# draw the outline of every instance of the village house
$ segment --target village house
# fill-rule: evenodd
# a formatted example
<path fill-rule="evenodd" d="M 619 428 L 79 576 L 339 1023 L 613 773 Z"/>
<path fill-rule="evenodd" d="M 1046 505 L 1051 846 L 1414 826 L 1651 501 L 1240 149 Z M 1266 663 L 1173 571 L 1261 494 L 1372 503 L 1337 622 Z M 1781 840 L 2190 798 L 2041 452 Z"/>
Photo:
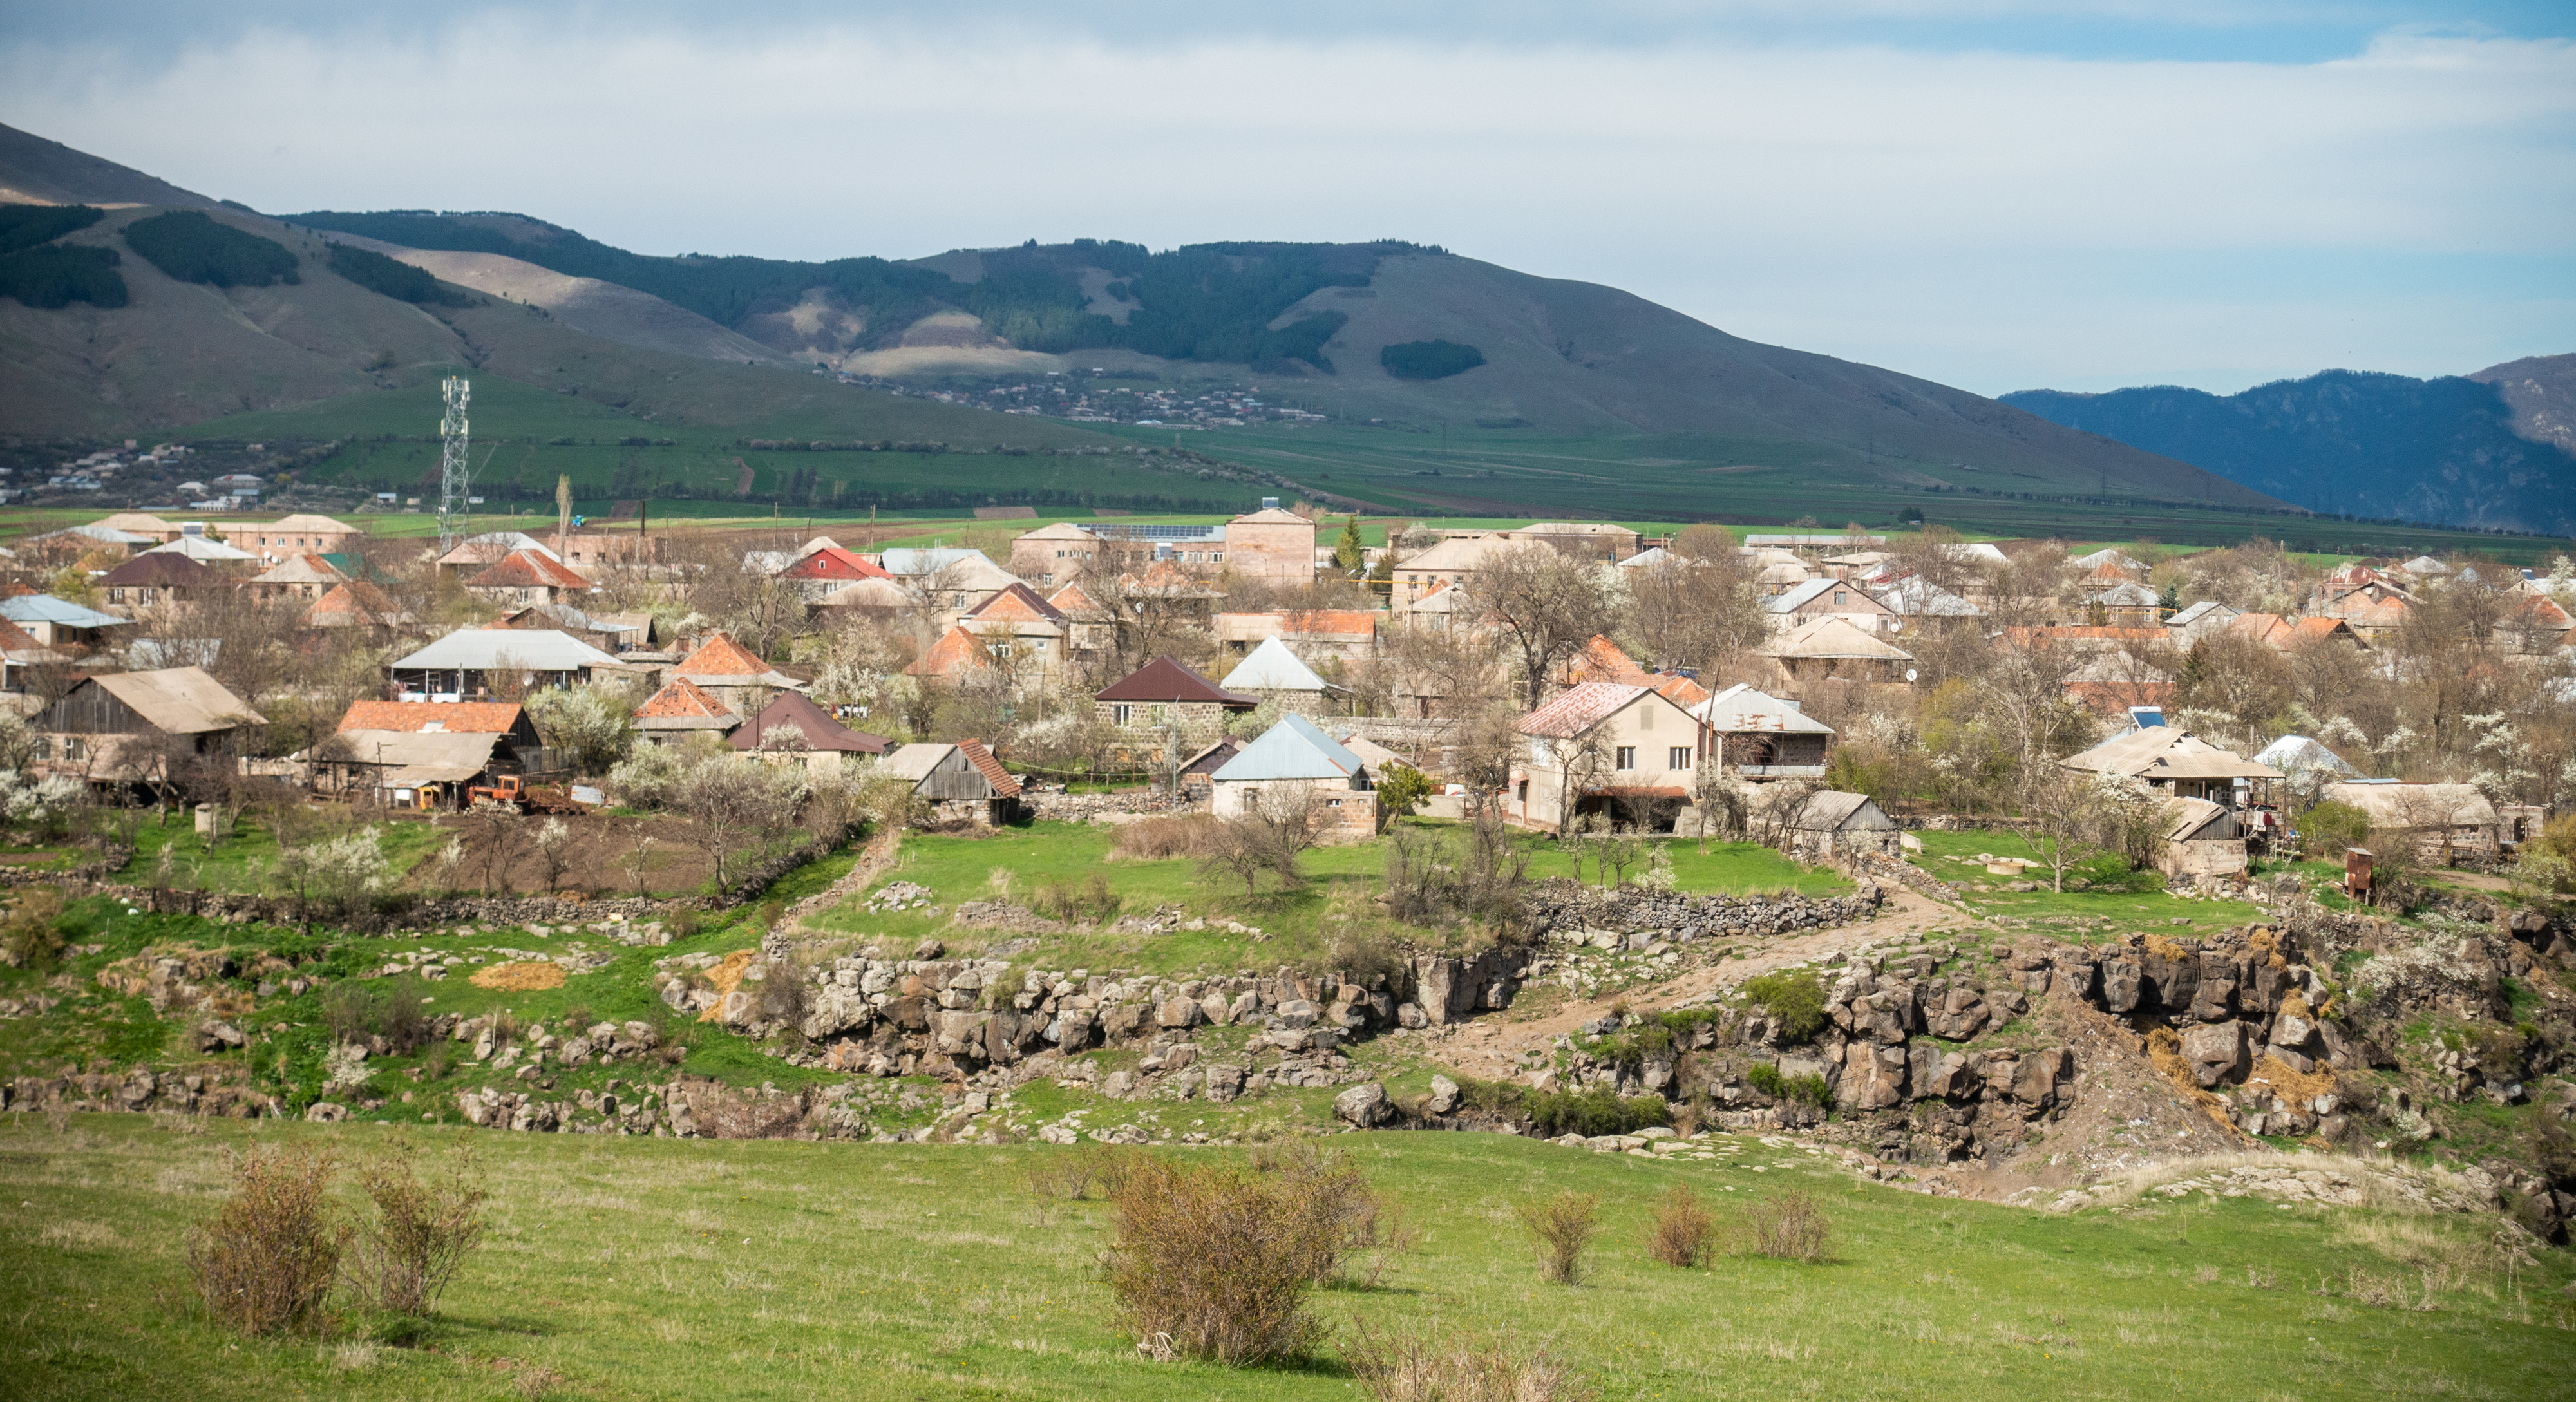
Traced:
<path fill-rule="evenodd" d="M 460 540 L 437 560 L 436 567 L 442 574 L 469 577 L 491 567 L 514 552 L 528 549 L 561 561 L 550 545 L 524 533 L 506 530 L 478 534 Z"/>
<path fill-rule="evenodd" d="M 765 707 L 777 692 L 803 689 L 807 683 L 773 668 L 724 633 L 718 631 L 664 674 L 665 679 L 685 680 L 711 693 L 737 714 L 750 715 Z"/>
<path fill-rule="evenodd" d="M 1753 650 L 1757 656 L 1769 659 L 1777 678 L 1764 689 L 1802 704 L 1818 699 L 1832 686 L 1899 686 L 1908 684 L 1913 654 L 1873 636 L 1841 616 L 1829 614 L 1800 623 Z"/>
<path fill-rule="evenodd" d="M 1336 694 L 1346 699 L 1349 689 L 1327 681 L 1288 649 L 1282 641 L 1274 637 L 1260 644 L 1229 672 L 1219 685 L 1225 690 L 1277 701 L 1282 709 L 1307 716 L 1324 715 L 1335 704 Z"/>
<path fill-rule="evenodd" d="M 1756 825 L 1766 830 L 1776 848 L 1796 861 L 1829 865 L 1863 854 L 1902 859 L 1902 834 L 1897 823 L 1867 795 L 1831 790 L 1805 790 L 1799 786 L 1777 786 L 1756 791 L 1752 801 Z"/>
<path fill-rule="evenodd" d="M 2202 798 L 2233 808 L 2244 807 L 2239 781 L 2278 780 L 2281 772 L 2210 744 L 2176 728 L 2154 724 L 2114 738 L 2060 761 L 2063 768 L 2083 773 L 2127 775 L 2179 796 Z"/>
<path fill-rule="evenodd" d="M 2156 864 L 2167 876 L 2181 878 L 2223 878 L 2236 876 L 2248 870 L 2248 847 L 2243 817 L 2233 808 L 2206 799 L 2185 797 L 2171 800 L 2161 815 Z"/>
<path fill-rule="evenodd" d="M 33 767 L 39 775 L 71 777 L 95 784 L 151 784 L 171 781 L 174 766 L 199 758 L 230 756 L 246 727 L 267 725 L 266 717 L 196 666 L 96 675 L 83 678 L 30 724 L 35 733 Z"/>
<path fill-rule="evenodd" d="M 2220 602 L 2203 600 L 2185 607 L 2163 622 L 2162 627 L 2176 642 L 2185 644 L 2223 631 L 2232 620 L 2242 615 L 2244 611 Z"/>
<path fill-rule="evenodd" d="M 1831 577 L 1809 580 L 1779 595 L 1763 600 L 1761 606 L 1775 628 L 1788 628 L 1820 619 L 1837 618 L 1873 636 L 1895 632 L 1900 621 L 1896 612 L 1855 581 Z"/>
<path fill-rule="evenodd" d="M 317 601 L 332 589 L 347 581 L 348 577 L 316 553 L 304 552 L 290 555 L 271 568 L 253 577 L 250 582 L 254 597 L 264 602 L 287 598 Z"/>
<path fill-rule="evenodd" d="M 0 616 L 22 629 L 42 647 L 84 649 L 105 641 L 105 629 L 130 626 L 130 619 L 92 609 L 50 595 L 34 594 L 0 597 Z"/>
<path fill-rule="evenodd" d="M 1798 710 L 1796 706 L 1742 683 L 1722 690 L 1688 712 L 1700 728 L 1698 757 L 1719 759 L 1728 773 L 1748 781 L 1763 782 L 1790 779 L 1822 779 L 1826 773 L 1828 748 L 1836 731 Z"/>
<path fill-rule="evenodd" d="M 526 695 L 548 686 L 571 686 L 626 672 L 613 656 L 556 630 L 499 630 L 464 627 L 388 665 L 388 675 L 401 699 L 450 702 Z"/>
<path fill-rule="evenodd" d="M 1045 588 L 1068 582 L 1089 568 L 1105 547 L 1103 541 L 1086 528 L 1070 523 L 1052 523 L 1014 538 L 1008 570 L 1014 575 Z"/>
<path fill-rule="evenodd" d="M 1507 537 L 1491 535 L 1449 537 L 1392 567 L 1390 602 L 1394 614 L 1409 613 L 1417 604 L 1452 586 L 1472 586 L 1474 577 L 1488 554 L 1514 544 Z"/>
<path fill-rule="evenodd" d="M 1571 557 L 1613 563 L 1627 560 L 1639 553 L 1643 537 L 1638 531 L 1614 524 L 1591 522 L 1539 522 L 1515 528 L 1503 533 L 1505 538 L 1514 541 L 1537 541 Z"/>
<path fill-rule="evenodd" d="M 246 523 L 232 529 L 233 544 L 272 561 L 294 554 L 328 554 L 348 551 L 364 537 L 364 531 L 320 514 L 299 513 L 268 524 Z"/>
<path fill-rule="evenodd" d="M 1008 823 L 1016 816 L 1022 785 L 979 740 L 968 739 L 954 744 L 914 743 L 897 748 L 877 762 L 880 771 L 911 782 L 913 793 L 929 805 L 931 823 L 964 821 L 987 827 Z"/>
<path fill-rule="evenodd" d="M 894 747 L 887 738 L 850 729 L 801 692 L 782 692 L 758 713 L 735 730 L 728 741 L 732 748 L 771 764 L 796 764 L 813 776 L 837 775 L 889 753 Z"/>
<path fill-rule="evenodd" d="M 547 552 L 525 549 L 515 550 L 464 582 L 467 591 L 504 607 L 568 602 L 591 591 L 593 583 Z"/>
<path fill-rule="evenodd" d="M 1554 832 L 1570 817 L 1604 811 L 1616 822 L 1669 830 L 1676 814 L 1688 803 L 1699 751 L 1697 723 L 1688 711 L 1648 687 L 1614 682 L 1589 682 L 1571 688 L 1525 716 L 1514 727 L 1523 740 L 1510 776 L 1506 815 L 1515 823 Z"/>
<path fill-rule="evenodd" d="M 465 790 L 498 774 L 552 769 L 553 759 L 521 705 L 507 702 L 436 704 L 423 702 L 359 701 L 344 714 L 334 734 L 292 757 L 306 766 L 314 786 L 327 792 L 372 791 L 379 801 L 403 807 L 454 807 Z"/>
<path fill-rule="evenodd" d="M 2346 620 L 2330 617 L 2287 618 L 2271 613 L 2240 613 L 2227 622 L 2223 631 L 2264 643 L 2280 651 L 2294 651 L 2321 643 L 2335 643 L 2361 650 L 2368 648 Z"/>
<path fill-rule="evenodd" d="M 393 602 L 379 587 L 369 581 L 353 580 L 332 587 L 299 615 L 298 626 L 309 629 L 351 627 L 388 630 L 409 625 L 413 617 Z"/>
<path fill-rule="evenodd" d="M 1252 613 L 1216 613 L 1210 621 L 1219 646 L 1230 655 L 1243 656 L 1265 641 L 1277 639 L 1309 664 L 1337 660 L 1355 660 L 1374 656 L 1377 646 L 1377 631 L 1382 614 L 1373 610 L 1315 609 Z"/>
<path fill-rule="evenodd" d="M 2385 854 L 2404 844 L 2418 860 L 2443 866 L 2491 864 L 2499 854 L 2503 823 L 2493 803 L 2474 786 L 2462 783 L 2405 783 L 2392 780 L 2354 780 L 2327 785 L 2323 801 L 2347 804 L 2365 812 L 2372 823 L 2368 842 Z"/>
<path fill-rule="evenodd" d="M 1844 553 L 1857 549 L 1882 547 L 1888 542 L 1884 535 L 1851 532 L 1830 533 L 1752 533 L 1742 537 L 1741 548 L 1752 551 L 1782 551 L 1800 559 L 1816 559 L 1827 554 Z"/>
<path fill-rule="evenodd" d="M 1257 708 L 1259 698 L 1224 689 L 1165 654 L 1095 694 L 1095 705 L 1101 718 L 1121 730 L 1141 732 L 1140 740 L 1155 744 L 1164 733 L 1174 734 L 1186 748 L 1202 745 L 1222 731 L 1229 716 Z"/>
<path fill-rule="evenodd" d="M 96 582 L 108 609 L 132 617 L 154 612 L 168 612 L 213 599 L 227 597 L 236 586 L 234 579 L 213 568 L 177 554 L 148 552 L 124 561 Z"/>
<path fill-rule="evenodd" d="M 246 566 L 258 563 L 260 557 L 199 533 L 185 533 L 166 543 L 152 547 L 141 553 L 171 553 L 217 567 Z"/>
<path fill-rule="evenodd" d="M 827 544 L 806 554 L 778 572 L 775 577 L 798 584 L 810 601 L 819 602 L 852 583 L 863 580 L 893 580 L 891 573 L 857 554 L 835 545 Z"/>
<path fill-rule="evenodd" d="M 976 639 L 991 657 L 1017 671 L 1026 686 L 1050 685 L 1067 663 L 1072 626 L 1065 614 L 1023 582 L 1014 581 L 961 616 L 956 629 Z"/>
<path fill-rule="evenodd" d="M 1308 804 L 1320 841 L 1361 841 L 1376 834 L 1377 812 L 1373 780 L 1362 760 L 1303 716 L 1291 714 L 1248 743 L 1210 776 L 1211 811 L 1221 819 L 1262 812 L 1280 813 Z"/>
<path fill-rule="evenodd" d="M 743 723 L 743 717 L 715 695 L 688 681 L 674 678 L 667 682 L 632 713 L 638 740 L 649 745 L 678 744 L 697 732 L 726 736 Z"/>
<path fill-rule="evenodd" d="M 149 514 L 138 512 L 119 512 L 89 524 L 94 527 L 130 535 L 145 537 L 165 543 L 177 539 L 181 532 L 177 524 Z"/>
<path fill-rule="evenodd" d="M 1281 508 L 1276 497 L 1264 497 L 1261 510 L 1229 519 L 1224 528 L 1224 564 L 1236 575 L 1282 583 L 1311 583 L 1315 577 L 1316 526 L 1312 520 Z"/>

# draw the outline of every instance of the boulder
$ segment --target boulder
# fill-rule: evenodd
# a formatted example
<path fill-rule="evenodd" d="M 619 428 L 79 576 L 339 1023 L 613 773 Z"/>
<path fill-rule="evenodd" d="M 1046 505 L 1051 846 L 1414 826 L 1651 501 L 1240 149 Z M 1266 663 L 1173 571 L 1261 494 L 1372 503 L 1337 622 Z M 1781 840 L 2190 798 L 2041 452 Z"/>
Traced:
<path fill-rule="evenodd" d="M 1842 1075 L 1836 1085 L 1837 1102 L 1859 1110 L 1891 1109 L 1904 1101 L 1908 1068 L 1907 1052 L 1903 1046 L 1854 1041 L 1845 1048 Z"/>
<path fill-rule="evenodd" d="M 1940 1055 L 1927 1076 L 1918 1076 L 1912 1084 L 1916 1095 L 1959 1101 L 1972 1100 L 1981 1087 L 1980 1058 L 1956 1051 Z"/>
<path fill-rule="evenodd" d="M 2233 1015 L 2237 985 L 2232 978 L 2211 977 L 2204 972 L 2189 1010 L 2190 1016 L 2199 1021 L 2211 1023 L 2227 1020 Z"/>
<path fill-rule="evenodd" d="M 1424 1102 L 1424 1112 L 1434 1115 L 1445 1116 L 1455 1113 L 1461 1102 L 1461 1091 L 1455 1082 L 1444 1076 L 1435 1074 L 1431 1081 L 1430 1092 Z"/>
<path fill-rule="evenodd" d="M 1272 1014 L 1271 1027 L 1276 1028 L 1301 1029 L 1313 1026 L 1321 1014 L 1314 1003 L 1302 998 L 1293 998 L 1281 1001 Z"/>
<path fill-rule="evenodd" d="M 1383 1085 L 1377 1082 L 1368 1082 L 1348 1088 L 1336 1097 L 1333 1104 L 1334 1112 L 1337 1117 L 1359 1128 L 1372 1128 L 1394 1118 L 1396 1112 Z"/>
<path fill-rule="evenodd" d="M 1964 983 L 1957 983 L 1942 995 L 1938 1003 L 1926 1019 L 1927 1030 L 1932 1036 L 1951 1041 L 1968 1041 L 1979 1034 L 1991 1017 L 1990 1009 L 1980 994 Z"/>
<path fill-rule="evenodd" d="M 1209 1100 L 1221 1103 L 1230 1101 L 1240 1095 L 1246 1076 L 1245 1070 L 1241 1065 L 1211 1064 L 1205 1070 L 1205 1094 Z"/>
<path fill-rule="evenodd" d="M 802 1024 L 801 1031 L 810 1040 L 821 1040 L 864 1029 L 874 1018 L 875 1012 L 863 994 L 835 983 L 824 987 L 811 1005 L 811 1009 Z"/>
<path fill-rule="evenodd" d="M 2143 970 L 2138 962 L 2125 959 L 2111 959 L 2101 965 L 2101 987 L 2104 1006 L 2111 1012 L 2126 1013 L 2136 1009 L 2142 990 Z"/>
<path fill-rule="evenodd" d="M 1130 1003 L 1116 1005 L 1104 1011 L 1099 1020 L 1104 1039 L 1112 1042 L 1130 1040 L 1142 1034 L 1150 1011 L 1144 1004 Z"/>
<path fill-rule="evenodd" d="M 1056 1045 L 1067 1055 L 1075 1054 L 1089 1045 L 1094 1027 L 1093 1014 L 1087 1010 L 1073 1009 L 1062 1013 L 1056 1023 Z"/>
<path fill-rule="evenodd" d="M 2057 1102 L 2060 1087 L 2071 1081 L 2073 1070 L 2072 1054 L 2068 1049 L 2058 1048 L 2029 1053 L 2020 1058 L 2015 1071 L 2011 1092 L 2014 1099 L 2034 1111 L 2046 1110 Z"/>
<path fill-rule="evenodd" d="M 2272 1048 L 2306 1052 L 2319 1037 L 2318 1024 L 2310 1018 L 2289 1013 L 2275 1019 L 2270 1039 Z"/>
<path fill-rule="evenodd" d="M 193 1030 L 194 1049 L 201 1054 L 246 1047 L 247 1037 L 240 1029 L 225 1021 L 210 1021 L 199 1025 Z"/>
<path fill-rule="evenodd" d="M 350 1112 L 346 1106 L 328 1101 L 317 1101 L 308 1107 L 303 1117 L 307 1122 L 326 1123 L 340 1122 L 348 1119 Z"/>
<path fill-rule="evenodd" d="M 1154 1010 L 1155 1021 L 1158 1026 L 1169 1029 L 1185 1029 L 1196 1026 L 1203 1019 L 1204 1011 L 1199 1002 L 1185 998 L 1174 998 L 1157 1005 Z"/>
<path fill-rule="evenodd" d="M 1429 1025 L 1428 1017 L 1420 1004 L 1412 1002 L 1405 1002 L 1397 1007 L 1395 1016 L 1398 1026 L 1409 1029 L 1420 1029 Z"/>
<path fill-rule="evenodd" d="M 2242 1079 L 2250 1065 L 2248 1028 L 2244 1023 L 2232 1020 L 2193 1027 L 2182 1035 L 2182 1054 L 2191 1067 L 2197 1083 L 2204 1088 Z"/>

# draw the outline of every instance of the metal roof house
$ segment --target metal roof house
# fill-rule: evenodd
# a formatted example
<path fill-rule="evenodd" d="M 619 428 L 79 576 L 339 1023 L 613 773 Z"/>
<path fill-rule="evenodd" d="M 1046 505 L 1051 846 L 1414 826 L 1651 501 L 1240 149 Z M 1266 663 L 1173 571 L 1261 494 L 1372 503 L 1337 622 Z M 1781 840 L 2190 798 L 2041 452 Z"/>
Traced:
<path fill-rule="evenodd" d="M 878 761 L 879 770 L 912 781 L 913 793 L 931 804 L 934 820 L 965 820 L 988 826 L 1008 822 L 1017 810 L 1022 785 L 980 741 L 970 739 L 953 744 L 915 743 L 902 746 Z"/>
<path fill-rule="evenodd" d="M 2101 774 L 2126 774 L 2184 797 L 2199 797 L 2234 806 L 2238 780 L 2280 779 L 2281 771 L 2216 747 L 2172 726 L 2160 725 L 2129 732 L 2059 762 L 2066 769 Z"/>
<path fill-rule="evenodd" d="M 95 675 L 82 680 L 34 721 L 31 727 L 40 733 L 36 767 L 46 773 L 105 783 L 149 783 L 169 780 L 168 761 L 187 755 L 217 754 L 229 749 L 232 735 L 246 725 L 266 725 L 265 717 L 198 667 Z"/>
<path fill-rule="evenodd" d="M 491 696 L 496 682 L 525 691 L 549 685 L 567 686 L 590 681 L 596 673 L 624 670 L 614 657 L 559 631 L 464 628 L 388 665 L 389 676 L 406 700 L 454 701 Z"/>
<path fill-rule="evenodd" d="M 1211 775 L 1212 810 L 1219 818 L 1238 817 L 1265 810 L 1276 812 L 1282 803 L 1311 803 L 1321 831 L 1329 837 L 1364 838 L 1376 832 L 1376 811 L 1373 780 L 1361 758 L 1303 716 L 1291 713 L 1248 744 Z"/>
<path fill-rule="evenodd" d="M 1727 688 L 1689 711 L 1704 729 L 1700 757 L 1715 751 L 1731 774 L 1753 781 L 1824 777 L 1833 728 L 1801 712 L 1795 705 L 1742 683 Z"/>
<path fill-rule="evenodd" d="M 848 728 L 803 693 L 783 691 L 756 715 L 736 729 L 728 742 L 734 749 L 754 754 L 766 762 L 799 764 L 810 773 L 839 773 L 845 768 L 891 752 L 894 747 L 887 738 Z"/>
<path fill-rule="evenodd" d="M 17 625 L 40 644 L 49 647 L 61 645 L 93 645 L 102 641 L 102 628 L 130 626 L 130 620 L 95 610 L 50 595 L 36 594 L 0 598 L 0 616 Z"/>
<path fill-rule="evenodd" d="M 1322 711 L 1329 692 L 1348 690 L 1326 681 L 1287 647 L 1278 637 L 1266 638 L 1226 675 L 1221 685 L 1224 689 L 1279 700 L 1284 707 L 1310 714 Z"/>

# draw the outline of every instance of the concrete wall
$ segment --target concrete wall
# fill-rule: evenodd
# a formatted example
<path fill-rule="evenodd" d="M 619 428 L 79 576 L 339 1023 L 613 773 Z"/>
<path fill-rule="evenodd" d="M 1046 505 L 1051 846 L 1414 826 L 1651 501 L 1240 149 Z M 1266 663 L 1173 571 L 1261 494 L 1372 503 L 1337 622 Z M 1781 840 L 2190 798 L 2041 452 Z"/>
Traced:
<path fill-rule="evenodd" d="M 1314 553 L 1317 533 L 1312 522 L 1280 523 L 1232 521 L 1225 526 L 1226 563 L 1236 574 L 1280 581 L 1311 582 L 1315 576 Z"/>

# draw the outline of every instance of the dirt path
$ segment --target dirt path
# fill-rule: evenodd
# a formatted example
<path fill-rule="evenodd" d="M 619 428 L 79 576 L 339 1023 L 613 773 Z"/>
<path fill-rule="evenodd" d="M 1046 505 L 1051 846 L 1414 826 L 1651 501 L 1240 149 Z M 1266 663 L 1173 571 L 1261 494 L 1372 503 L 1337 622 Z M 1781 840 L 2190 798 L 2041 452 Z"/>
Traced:
<path fill-rule="evenodd" d="M 808 934 L 803 922 L 805 917 L 831 908 L 846 899 L 861 892 L 892 865 L 899 851 L 904 829 L 899 826 L 890 826 L 870 840 L 852 870 L 821 892 L 799 901 L 786 912 L 783 932 L 793 939 Z"/>
<path fill-rule="evenodd" d="M 1885 913 L 1870 922 L 1805 933 L 1767 944 L 1755 953 L 1690 970 L 1662 983 L 1631 989 L 1599 999 L 1562 1005 L 1546 1017 L 1514 1022 L 1507 1011 L 1452 1026 L 1433 1040 L 1432 1055 L 1460 1072 L 1485 1079 L 1507 1079 L 1513 1075 L 1522 1049 L 1545 1046 L 1623 1003 L 1639 1011 L 1654 1011 L 1703 999 L 1718 988 L 1798 963 L 1811 961 L 1945 923 L 1963 923 L 1961 913 L 1902 887 L 1888 887 Z"/>

